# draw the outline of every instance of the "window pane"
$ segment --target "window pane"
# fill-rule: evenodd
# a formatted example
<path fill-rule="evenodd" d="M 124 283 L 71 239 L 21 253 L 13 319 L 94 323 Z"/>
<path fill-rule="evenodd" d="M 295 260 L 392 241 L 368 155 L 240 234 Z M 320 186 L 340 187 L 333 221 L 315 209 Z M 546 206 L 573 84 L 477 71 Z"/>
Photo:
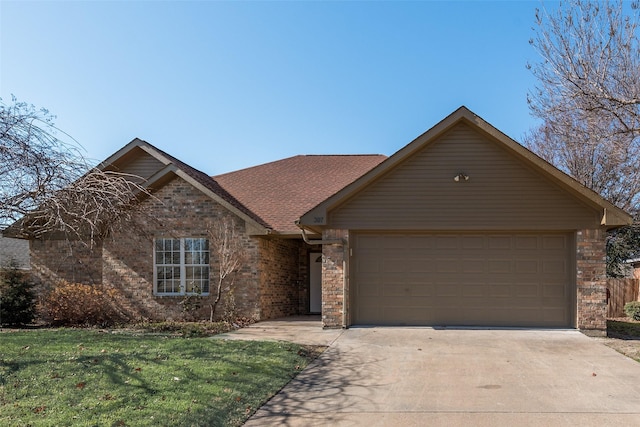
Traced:
<path fill-rule="evenodd" d="M 209 267 L 197 267 L 186 267 L 186 291 L 196 293 L 209 293 Z"/>
<path fill-rule="evenodd" d="M 157 239 L 155 244 L 156 260 L 156 264 L 162 265 L 163 264 L 172 264 L 179 265 L 180 263 L 179 239 Z"/>
<path fill-rule="evenodd" d="M 203 238 L 192 239 L 185 239 L 185 265 L 207 265 L 209 261 L 208 246 L 208 240 Z"/>
<path fill-rule="evenodd" d="M 201 267 L 201 282 L 202 292 L 205 293 L 209 293 L 209 282 L 210 284 L 209 277 L 209 268 L 208 266 L 206 267 Z"/>
<path fill-rule="evenodd" d="M 166 267 L 162 266 L 156 268 L 156 288 L 158 293 L 180 293 L 180 267 Z"/>
<path fill-rule="evenodd" d="M 171 287 L 171 292 L 175 293 L 179 293 L 180 291 L 180 268 L 178 267 L 172 267 L 171 270 L 171 281 L 170 279 Z"/>
<path fill-rule="evenodd" d="M 156 292 L 163 294 L 202 293 L 209 293 L 209 241 L 204 238 L 190 238 L 180 239 L 160 238 L 155 241 Z M 185 272 L 185 277 L 181 277 L 181 266 Z"/>

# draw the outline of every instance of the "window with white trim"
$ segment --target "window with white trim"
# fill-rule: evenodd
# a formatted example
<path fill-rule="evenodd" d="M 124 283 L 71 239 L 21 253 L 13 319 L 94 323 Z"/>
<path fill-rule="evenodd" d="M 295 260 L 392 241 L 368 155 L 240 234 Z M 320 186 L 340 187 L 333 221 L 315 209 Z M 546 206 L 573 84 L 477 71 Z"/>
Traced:
<path fill-rule="evenodd" d="M 209 241 L 205 238 L 157 238 L 154 242 L 154 294 L 162 296 L 177 295 L 209 295 Z"/>

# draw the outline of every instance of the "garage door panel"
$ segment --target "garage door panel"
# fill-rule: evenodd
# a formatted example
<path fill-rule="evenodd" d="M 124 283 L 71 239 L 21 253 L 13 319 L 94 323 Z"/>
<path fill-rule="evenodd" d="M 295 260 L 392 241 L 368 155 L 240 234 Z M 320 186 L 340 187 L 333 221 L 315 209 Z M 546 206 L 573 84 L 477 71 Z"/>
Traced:
<path fill-rule="evenodd" d="M 518 275 L 526 275 L 530 274 L 533 275 L 537 275 L 539 271 L 538 265 L 540 261 L 533 259 L 535 260 L 530 260 L 516 259 L 515 262 L 515 273 Z"/>
<path fill-rule="evenodd" d="M 431 273 L 435 271 L 435 261 L 430 259 L 418 258 L 414 258 L 413 255 L 409 255 L 405 260 L 405 271 L 408 273 Z"/>
<path fill-rule="evenodd" d="M 563 236 L 544 236 L 542 239 L 542 245 L 543 249 L 547 250 L 566 249 L 567 245 L 567 239 Z"/>
<path fill-rule="evenodd" d="M 548 308 L 542 310 L 543 316 L 546 322 L 555 323 L 561 323 L 565 322 L 565 323 L 569 321 L 566 311 L 562 308 Z"/>
<path fill-rule="evenodd" d="M 461 234 L 372 235 L 355 233 L 353 240 L 355 252 L 351 279 L 352 299 L 352 323 L 357 324 L 415 325 L 553 326 L 571 327 L 573 276 L 571 259 L 573 247 L 571 234 L 543 233 L 529 233 L 501 234 L 495 233 Z"/>
<path fill-rule="evenodd" d="M 435 295 L 435 288 L 434 284 L 429 283 L 421 284 L 414 284 L 408 283 L 408 288 L 410 291 L 410 295 L 417 297 L 429 297 Z"/>
<path fill-rule="evenodd" d="M 538 283 L 519 283 L 513 286 L 513 296 L 518 297 L 527 298 L 531 299 L 535 297 L 541 296 L 540 288 Z"/>
<path fill-rule="evenodd" d="M 441 250 L 454 249 L 458 249 L 460 246 L 460 237 L 456 236 L 436 236 L 433 240 L 435 243 L 435 249 Z M 431 243 L 429 247 L 433 247 Z"/>
<path fill-rule="evenodd" d="M 408 323 L 421 324 L 427 322 L 430 320 L 427 313 L 423 309 L 416 307 L 387 307 L 383 313 L 384 317 L 393 318 L 401 316 L 407 319 Z"/>
<path fill-rule="evenodd" d="M 482 297 L 487 294 L 487 289 L 488 285 L 481 283 L 471 283 L 473 282 L 467 284 L 469 285 L 462 288 L 462 297 Z"/>
<path fill-rule="evenodd" d="M 539 241 L 538 236 L 532 235 L 527 236 L 515 236 L 514 241 L 515 242 L 514 247 L 517 250 L 538 250 Z"/>
<path fill-rule="evenodd" d="M 488 296 L 494 298 L 507 297 L 511 295 L 511 283 L 506 283 L 501 285 L 499 284 L 493 284 L 489 286 Z"/>
<path fill-rule="evenodd" d="M 389 297 L 389 301 L 393 300 L 393 297 L 404 296 L 411 296 L 411 289 L 407 287 L 401 283 L 387 283 L 382 286 L 382 296 Z"/>
<path fill-rule="evenodd" d="M 460 261 L 454 258 L 448 259 L 435 259 L 436 269 L 437 273 L 455 273 L 459 270 L 460 266 Z"/>
<path fill-rule="evenodd" d="M 497 236 L 493 235 L 487 237 L 487 243 L 488 249 L 493 250 L 509 250 L 512 245 L 512 236 Z"/>
<path fill-rule="evenodd" d="M 359 297 L 363 298 L 370 297 L 382 297 L 380 286 L 377 282 L 370 281 L 360 287 L 359 292 Z"/>
<path fill-rule="evenodd" d="M 458 261 L 458 267 L 461 268 L 463 273 L 472 274 L 476 273 L 477 274 L 484 274 L 487 268 L 486 261 L 479 259 L 471 259 L 465 261 L 461 266 Z"/>
<path fill-rule="evenodd" d="M 371 254 L 371 256 L 366 255 L 368 254 L 363 254 L 363 259 L 358 260 L 356 267 L 359 273 L 364 274 L 371 272 L 376 273 L 381 272 L 380 263 L 377 259 L 370 257 L 376 254 Z"/>
<path fill-rule="evenodd" d="M 462 249 L 472 249 L 481 250 L 485 248 L 486 244 L 486 239 L 480 236 L 464 236 L 461 238 L 462 244 Z"/>
<path fill-rule="evenodd" d="M 487 267 L 488 273 L 493 274 L 509 274 L 513 272 L 513 265 L 511 260 L 497 259 L 499 260 L 489 260 L 487 263 Z"/>
<path fill-rule="evenodd" d="M 542 272 L 546 274 L 553 275 L 560 275 L 565 273 L 567 269 L 567 264 L 565 260 L 542 260 Z"/>
<path fill-rule="evenodd" d="M 566 291 L 565 287 L 563 283 L 544 283 L 542 286 L 542 296 L 546 298 L 550 298 L 563 297 L 566 295 Z"/>

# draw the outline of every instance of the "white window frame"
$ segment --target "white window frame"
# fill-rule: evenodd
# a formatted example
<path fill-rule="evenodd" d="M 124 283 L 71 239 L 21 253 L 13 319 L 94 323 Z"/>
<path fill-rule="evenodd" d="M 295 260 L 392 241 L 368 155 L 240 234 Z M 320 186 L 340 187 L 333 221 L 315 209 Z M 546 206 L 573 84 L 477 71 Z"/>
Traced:
<path fill-rule="evenodd" d="M 185 263 L 186 257 L 187 240 L 204 240 L 209 244 L 208 238 L 198 237 L 177 238 L 167 237 L 158 237 L 153 240 L 153 292 L 155 296 L 184 296 L 193 295 L 208 296 L 210 293 L 211 280 L 210 275 L 210 250 L 196 252 L 201 253 L 206 253 L 206 263 L 193 263 L 189 264 Z M 179 241 L 179 264 L 171 263 L 158 263 L 157 254 L 157 242 L 167 240 Z M 172 268 L 179 268 L 179 292 L 167 292 L 158 290 L 159 279 L 158 270 L 163 267 Z M 207 272 L 207 278 L 202 280 L 206 280 L 208 292 L 187 292 L 187 268 L 205 268 Z"/>

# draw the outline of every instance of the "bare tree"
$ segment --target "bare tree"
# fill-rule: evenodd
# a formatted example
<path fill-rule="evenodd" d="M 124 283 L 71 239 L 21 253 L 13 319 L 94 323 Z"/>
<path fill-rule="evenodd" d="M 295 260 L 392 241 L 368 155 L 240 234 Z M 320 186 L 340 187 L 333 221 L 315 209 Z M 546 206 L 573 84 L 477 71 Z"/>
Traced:
<path fill-rule="evenodd" d="M 620 0 L 600 2 L 567 0 L 555 11 L 538 10 L 536 14 L 536 36 L 530 42 L 541 56 L 542 61 L 529 66 L 538 82 L 527 98 L 532 115 L 541 119 L 542 125 L 528 136 L 526 144 L 539 154 L 622 208 L 633 211 L 638 207 L 640 190 L 640 170 L 637 165 L 640 158 L 640 46 L 638 38 L 638 2 L 624 3 Z"/>
<path fill-rule="evenodd" d="M 540 10 L 536 11 L 536 37 L 529 42 L 541 56 L 541 62 L 528 65 L 537 79 L 537 84 L 527 97 L 532 115 L 542 120 L 540 125 L 525 138 L 525 145 L 590 188 L 595 190 L 616 205 L 637 215 L 640 207 L 640 99 L 640 43 L 638 38 L 639 2 L 572 0 L 566 0 L 554 11 Z M 625 274 L 621 261 L 638 253 L 640 242 L 632 241 L 638 232 L 636 223 L 631 229 L 622 229 L 609 234 L 607 259 L 609 274 L 615 276 Z"/>
<path fill-rule="evenodd" d="M 50 232 L 61 232 L 66 235 L 91 241 L 132 218 L 136 200 L 142 195 L 148 195 L 139 177 L 89 166 L 87 160 L 82 156 L 81 149 L 75 140 L 54 126 L 54 117 L 45 109 L 38 109 L 13 98 L 8 106 L 0 101 L 0 229 L 11 225 L 14 233 L 32 237 L 37 237 Z"/>
<path fill-rule="evenodd" d="M 211 265 L 217 266 L 217 280 L 214 299 L 210 304 L 210 321 L 213 321 L 215 312 L 217 305 L 221 299 L 226 283 L 226 289 L 231 290 L 233 287 L 233 273 L 238 271 L 246 260 L 246 253 L 243 244 L 241 235 L 235 227 L 233 222 L 230 219 L 224 218 L 208 225 L 208 234 L 210 241 L 210 247 Z"/>

